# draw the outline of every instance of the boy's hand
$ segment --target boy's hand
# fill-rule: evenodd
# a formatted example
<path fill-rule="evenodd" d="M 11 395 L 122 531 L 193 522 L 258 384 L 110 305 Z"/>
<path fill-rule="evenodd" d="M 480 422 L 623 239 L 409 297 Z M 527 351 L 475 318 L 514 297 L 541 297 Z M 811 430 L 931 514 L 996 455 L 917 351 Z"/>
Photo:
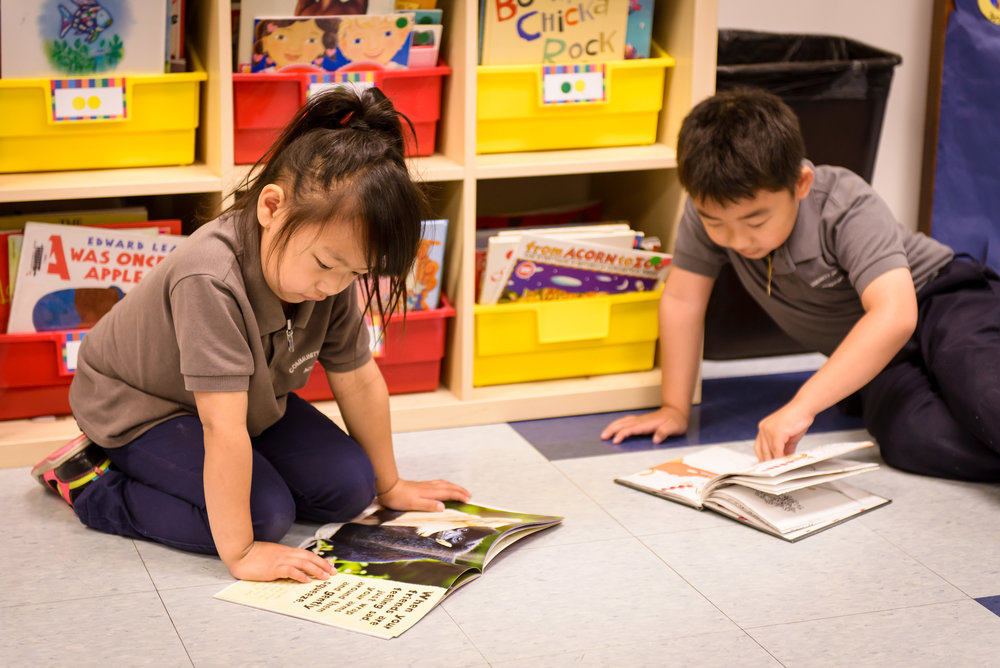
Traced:
<path fill-rule="evenodd" d="M 618 444 L 628 437 L 634 435 L 653 433 L 652 441 L 658 444 L 671 435 L 681 434 L 686 431 L 688 423 L 688 417 L 679 410 L 665 406 L 653 412 L 642 415 L 632 415 L 617 419 L 608 425 L 601 433 L 601 438 L 605 440 L 611 438 L 613 443 Z"/>
<path fill-rule="evenodd" d="M 464 488 L 454 483 L 439 479 L 427 481 L 411 481 L 400 478 L 392 487 L 378 495 L 378 500 L 384 507 L 401 511 L 409 510 L 434 512 L 444 510 L 443 501 L 450 500 L 460 501 L 464 503 L 469 501 L 471 497 L 470 493 Z"/>
<path fill-rule="evenodd" d="M 814 419 L 814 415 L 790 403 L 758 422 L 758 434 L 754 445 L 755 453 L 760 461 L 776 458 L 794 453 L 798 443 L 811 425 Z"/>
<path fill-rule="evenodd" d="M 232 575 L 241 580 L 270 581 L 285 578 L 307 583 L 314 579 L 325 580 L 337 573 L 332 563 L 310 551 L 275 543 L 256 541 L 244 555 L 231 564 L 227 564 Z"/>

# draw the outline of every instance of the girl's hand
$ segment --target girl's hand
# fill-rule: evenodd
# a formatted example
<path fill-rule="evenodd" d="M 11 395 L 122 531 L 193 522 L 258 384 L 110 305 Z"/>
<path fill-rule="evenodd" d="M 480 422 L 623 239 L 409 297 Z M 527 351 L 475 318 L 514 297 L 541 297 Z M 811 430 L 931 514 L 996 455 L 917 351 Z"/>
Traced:
<path fill-rule="evenodd" d="M 789 403 L 760 421 L 758 425 L 758 433 L 754 448 L 759 461 L 763 461 L 793 454 L 798 444 L 814 420 L 814 415 L 799 408 L 794 403 Z"/>
<path fill-rule="evenodd" d="M 394 485 L 384 492 L 378 494 L 378 500 L 384 507 L 401 511 L 410 510 L 434 512 L 444 510 L 443 500 L 455 500 L 467 503 L 471 496 L 466 489 L 454 483 L 444 480 L 437 479 L 428 481 L 411 481 L 400 478 Z"/>
<path fill-rule="evenodd" d="M 332 563 L 307 550 L 275 543 L 255 541 L 246 554 L 232 564 L 227 564 L 232 575 L 241 580 L 270 581 L 285 578 L 307 583 L 314 579 L 325 580 L 337 572 Z"/>
<path fill-rule="evenodd" d="M 688 423 L 687 417 L 680 411 L 668 406 L 664 406 L 653 412 L 641 415 L 632 415 L 617 419 L 604 428 L 600 436 L 603 440 L 611 438 L 613 443 L 618 444 L 629 436 L 652 433 L 652 442 L 659 444 L 670 435 L 681 434 L 686 431 Z"/>

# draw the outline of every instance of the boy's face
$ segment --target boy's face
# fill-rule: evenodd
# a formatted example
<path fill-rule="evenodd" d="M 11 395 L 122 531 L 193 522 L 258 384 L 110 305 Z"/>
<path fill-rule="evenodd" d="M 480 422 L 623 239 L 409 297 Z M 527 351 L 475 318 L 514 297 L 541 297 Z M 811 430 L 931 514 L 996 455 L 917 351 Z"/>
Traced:
<path fill-rule="evenodd" d="M 758 190 L 754 197 L 734 202 L 721 203 L 709 198 L 695 199 L 694 203 L 707 234 L 713 242 L 723 247 L 729 248 L 749 259 L 761 259 L 782 245 L 789 237 L 796 221 L 799 201 L 809 193 L 814 177 L 812 169 L 803 166 L 794 193 L 787 190 L 776 191 Z"/>

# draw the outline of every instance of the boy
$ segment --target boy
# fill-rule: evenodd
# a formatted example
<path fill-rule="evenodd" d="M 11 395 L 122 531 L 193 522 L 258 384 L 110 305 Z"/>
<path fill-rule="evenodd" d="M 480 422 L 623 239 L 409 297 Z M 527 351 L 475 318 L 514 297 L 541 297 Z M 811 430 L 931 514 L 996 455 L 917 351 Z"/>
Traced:
<path fill-rule="evenodd" d="M 919 473 L 966 480 L 1000 480 L 1000 276 L 969 258 L 955 258 L 951 249 L 924 235 L 908 231 L 896 222 L 887 206 L 861 178 L 842 168 L 813 165 L 805 159 L 804 144 L 794 113 L 778 97 L 757 89 L 722 92 L 698 104 L 683 122 L 678 139 L 678 176 L 689 197 L 680 223 L 671 270 L 664 286 L 659 310 L 662 376 L 662 407 L 653 413 L 614 420 L 600 435 L 618 442 L 631 435 L 652 433 L 655 444 L 687 429 L 692 393 L 699 366 L 705 311 L 714 281 L 723 263 L 731 262 L 745 288 L 788 334 L 829 357 L 788 403 L 759 422 L 754 450 L 761 461 L 792 453 L 818 413 L 857 393 L 867 429 L 879 443 L 883 458 L 892 466 Z"/>

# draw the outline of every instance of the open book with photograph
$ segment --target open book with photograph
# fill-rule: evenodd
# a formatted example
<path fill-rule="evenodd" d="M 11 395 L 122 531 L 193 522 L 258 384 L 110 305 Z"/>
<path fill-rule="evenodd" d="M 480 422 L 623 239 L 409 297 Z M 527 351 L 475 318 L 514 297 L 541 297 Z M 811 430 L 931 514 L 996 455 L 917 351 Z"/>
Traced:
<path fill-rule="evenodd" d="M 620 484 L 700 509 L 707 508 L 791 542 L 888 503 L 889 499 L 872 494 L 843 481 L 847 477 L 877 469 L 879 464 L 841 459 L 842 455 L 874 445 L 869 441 L 826 444 L 779 458 L 760 462 L 754 456 L 719 446 L 712 446 L 639 472 L 615 479 Z"/>
<path fill-rule="evenodd" d="M 515 541 L 561 522 L 562 517 L 529 514 L 449 501 L 442 512 L 395 511 L 381 508 L 345 524 L 326 525 L 316 532 L 316 536 L 302 545 L 332 562 L 338 571 L 332 578 L 303 583 L 287 580 L 272 582 L 237 581 L 214 596 L 221 599 L 388 639 L 401 635 L 455 589 L 479 576 L 493 558 Z"/>

